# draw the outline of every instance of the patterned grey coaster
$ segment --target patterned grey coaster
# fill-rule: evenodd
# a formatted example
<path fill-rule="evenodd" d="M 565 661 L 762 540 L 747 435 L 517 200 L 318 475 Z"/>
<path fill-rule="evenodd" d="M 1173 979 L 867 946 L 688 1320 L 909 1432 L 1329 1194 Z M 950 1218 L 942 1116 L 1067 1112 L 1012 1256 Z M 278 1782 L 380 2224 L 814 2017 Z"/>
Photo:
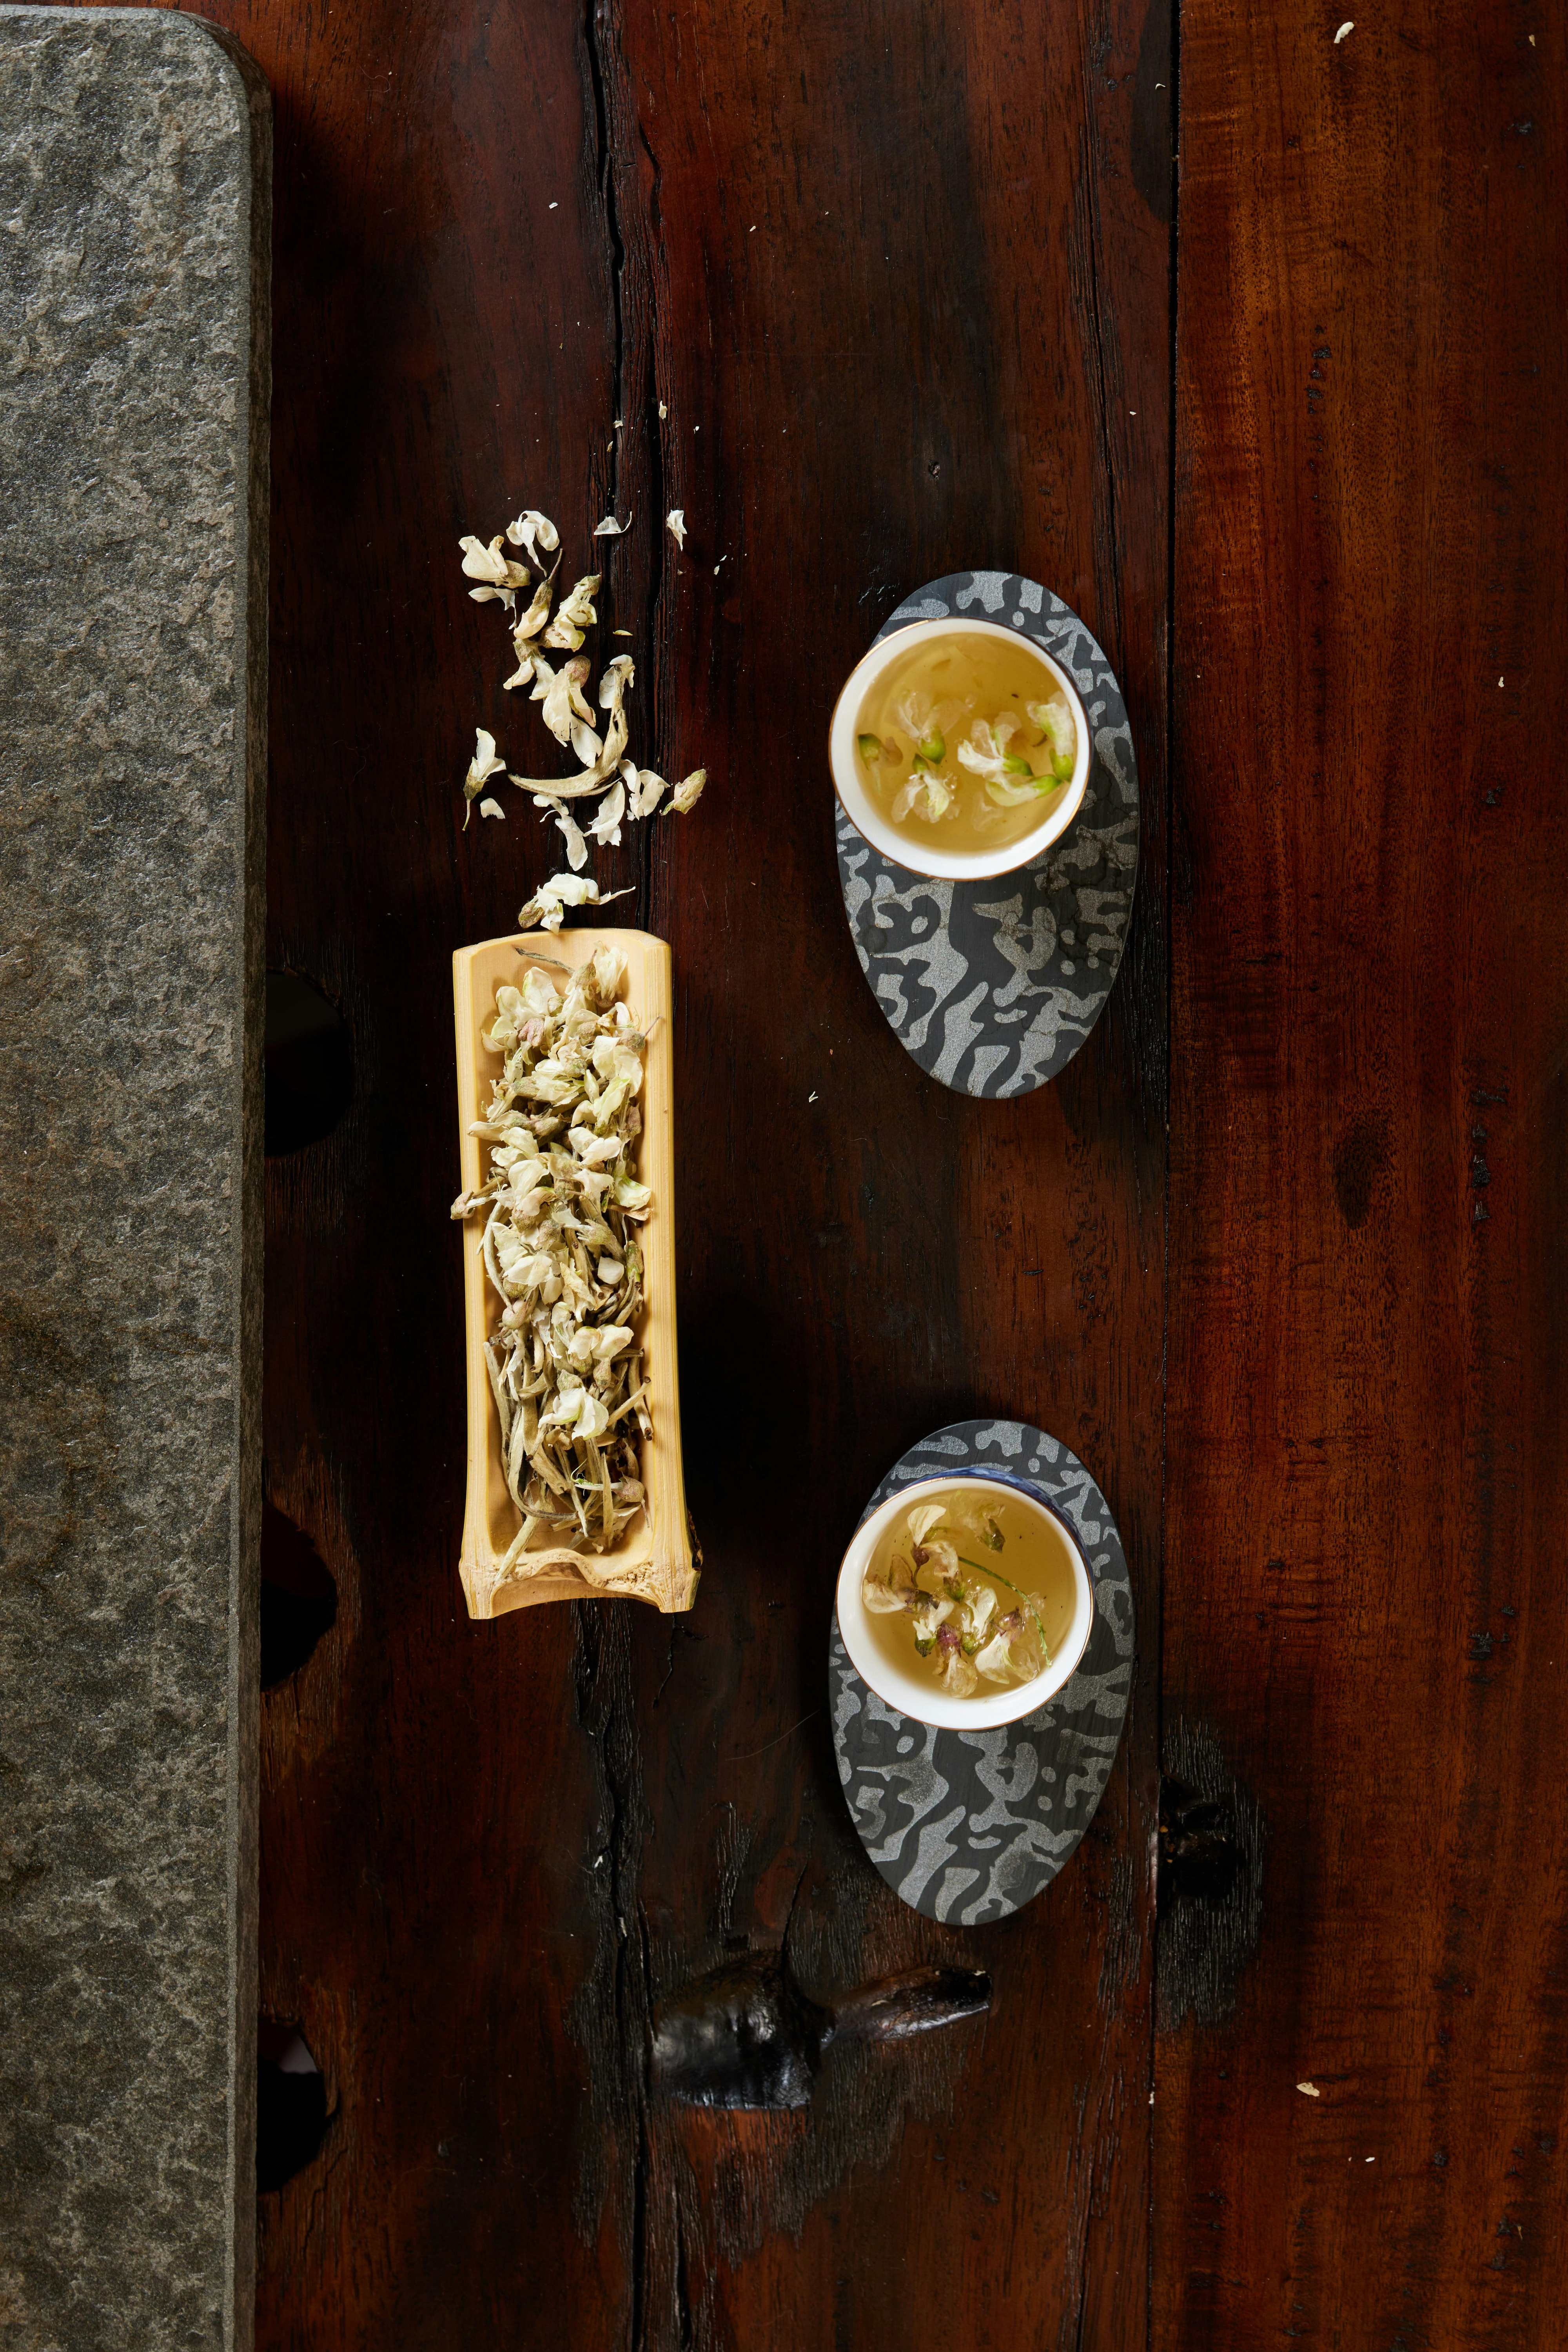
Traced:
<path fill-rule="evenodd" d="M 1029 1484 L 1068 1521 L 1079 1539 L 1093 1584 L 1097 1614 L 1084 1659 L 1064 1688 L 1035 1716 L 1000 1728 L 965 1731 L 925 1726 L 900 1716 L 870 1691 L 848 1659 L 834 1615 L 829 1643 L 829 1697 L 840 1779 L 857 1831 L 871 1860 L 901 1899 L 927 1916 L 969 1927 L 1005 1918 L 1041 1892 L 1068 1861 L 1090 1822 L 1114 1763 L 1131 1693 L 1134 1640 L 1133 1602 L 1122 1545 L 1103 1494 L 1068 1448 L 1026 1423 L 971 1421 L 949 1425 L 910 1449 L 879 1485 L 863 1519 L 900 1484 L 965 1470 L 1008 1475 Z"/>
<path fill-rule="evenodd" d="M 1121 961 L 1135 887 L 1140 840 L 1136 761 L 1122 694 L 1100 646 L 1069 607 L 1037 583 L 1000 572 L 948 574 L 903 601 L 879 634 L 879 640 L 906 623 L 952 614 L 1001 621 L 1044 646 L 1074 677 L 1092 729 L 1093 756 L 1083 807 L 1068 832 L 1033 864 L 1014 875 L 970 883 L 922 877 L 883 859 L 837 807 L 837 845 L 842 892 L 857 955 L 886 1019 L 920 1067 L 950 1088 L 977 1097 L 1010 1097 L 1032 1090 L 1058 1075 L 1087 1038 L 1106 1002 Z"/>

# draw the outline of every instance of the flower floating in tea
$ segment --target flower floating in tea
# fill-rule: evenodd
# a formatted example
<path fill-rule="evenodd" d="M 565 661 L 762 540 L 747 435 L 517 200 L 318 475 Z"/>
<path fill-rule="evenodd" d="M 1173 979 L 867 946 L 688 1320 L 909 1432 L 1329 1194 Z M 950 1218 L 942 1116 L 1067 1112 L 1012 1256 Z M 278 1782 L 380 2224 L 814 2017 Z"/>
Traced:
<path fill-rule="evenodd" d="M 452 1203 L 455 1220 L 485 1215 L 481 1258 L 503 1311 L 484 1352 L 500 1423 L 506 1483 L 523 1520 L 499 1572 L 514 1573 L 536 1529 L 601 1552 L 613 1545 L 644 1506 L 637 1434 L 652 1435 L 637 1324 L 645 1292 L 637 1228 L 649 1215 L 652 1193 L 633 1171 L 646 1039 L 617 993 L 626 967 L 621 952 L 605 945 L 570 976 L 563 992 L 535 968 L 519 987 L 501 986 L 486 1045 L 505 1057 L 486 1116 L 469 1130 L 489 1148 L 485 1181 Z M 561 876 L 548 887 L 566 898 L 597 892 L 593 883 Z"/>
<path fill-rule="evenodd" d="M 1072 778 L 1076 747 L 1076 727 L 1064 697 L 1047 702 L 1037 701 L 1026 705 L 1027 719 L 1040 733 L 1034 737 L 1013 712 L 1004 712 L 990 722 L 976 719 L 957 751 L 958 759 L 971 772 L 984 778 L 988 796 L 999 806 L 1020 805 L 1050 793 Z"/>
<path fill-rule="evenodd" d="M 951 1696 L 970 1697 L 984 1681 L 1005 1688 L 1035 1679 L 1050 1664 L 1044 1596 L 1019 1589 L 1000 1564 L 1009 1544 L 1000 1524 L 1003 1512 L 986 1499 L 951 1495 L 911 1507 L 901 1528 L 868 1565 L 862 1580 L 862 1602 L 872 1616 L 906 1618 L 914 1656 L 929 1661 L 933 1681 Z"/>
<path fill-rule="evenodd" d="M 1069 702 L 1027 641 L 947 636 L 935 629 L 916 640 L 869 690 L 858 719 L 857 750 L 872 793 L 884 805 L 891 824 L 914 837 L 941 824 L 955 849 L 994 845 L 1030 830 L 1040 820 L 1040 803 L 1071 782 L 1077 753 L 1077 726 Z"/>

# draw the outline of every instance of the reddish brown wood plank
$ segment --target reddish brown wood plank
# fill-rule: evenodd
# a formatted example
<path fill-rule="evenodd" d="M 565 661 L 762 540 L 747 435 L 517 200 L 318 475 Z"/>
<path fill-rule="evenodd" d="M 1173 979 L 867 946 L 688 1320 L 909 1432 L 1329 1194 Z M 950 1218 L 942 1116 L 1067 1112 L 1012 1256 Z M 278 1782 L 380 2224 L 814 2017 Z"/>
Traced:
<path fill-rule="evenodd" d="M 790 1914 L 810 1979 L 829 1985 L 922 1957 L 982 1955 L 997 1974 L 997 2010 L 984 2035 L 831 2062 L 812 2117 L 713 2122 L 649 2112 L 643 2126 L 649 2340 L 946 2345 L 960 2281 L 975 2343 L 1135 2342 L 1143 2333 L 1152 1726 L 1147 1681 L 1100 1834 L 1047 1904 L 991 1936 L 956 1937 L 915 1922 L 865 1870 L 836 1789 L 821 1679 L 832 1570 L 874 1465 L 972 1399 L 1037 1414 L 1106 1466 L 1152 1613 L 1158 1521 L 1162 1012 L 1158 923 L 1104 1033 L 1062 1087 L 1025 1105 L 977 1107 L 935 1093 L 897 1053 L 845 952 L 819 751 L 838 676 L 900 592 L 975 546 L 1007 547 L 1103 623 L 1128 679 L 1154 814 L 1146 843 L 1157 915 L 1163 861 L 1159 726 L 1167 233 L 1132 184 L 1133 24 L 1100 59 L 1052 45 L 1042 159 L 1010 173 L 1007 110 L 1044 43 L 1043 18 L 1009 36 L 962 9 L 839 11 L 632 13 L 608 51 L 607 83 L 636 92 L 667 267 L 652 323 L 654 388 L 670 408 L 663 480 L 693 530 L 687 562 L 665 578 L 657 611 L 675 773 L 704 756 L 717 773 L 710 802 L 655 867 L 654 920 L 674 941 L 682 1045 L 682 1308 L 689 1470 L 710 1580 L 689 1630 L 630 1621 L 647 1970 L 617 1980 L 629 2011 L 712 1957 L 721 1929 L 779 1934 Z M 767 1370 L 761 1394 L 736 1394 L 747 1354 Z"/>
<path fill-rule="evenodd" d="M 1205 1727 L 1266 1819 L 1261 1938 L 1229 2024 L 1181 2023 L 1159 2045 L 1153 2340 L 1159 2346 L 1544 2347 L 1564 2337 L 1563 1710 L 1563 1225 L 1568 977 L 1555 848 L 1568 807 L 1560 749 L 1565 713 L 1563 26 L 1547 15 L 1439 5 L 1363 19 L 1336 45 L 1338 14 L 1196 3 L 1183 11 L 1173 933 L 1171 1420 L 1163 1717 L 1168 1740 Z"/>
<path fill-rule="evenodd" d="M 270 2347 L 833 2343 L 912 2347 L 973 2344 L 1134 2345 L 1145 2335 L 1164 1181 L 1163 698 L 1170 175 L 1163 7 L 826 6 L 405 11 L 230 0 L 219 12 L 270 74 L 278 102 L 271 947 L 343 1003 L 358 1057 L 354 1108 L 332 1139 L 270 1170 L 267 1413 L 272 1499 L 312 1536 L 340 1582 L 340 1622 L 299 1677 L 265 1701 L 263 1988 L 273 2014 L 304 2021 L 337 2110 L 321 2158 L 263 2207 L 259 2342 Z M 581 535 L 612 499 L 638 523 L 608 574 L 664 772 L 708 762 L 708 800 L 619 860 L 676 953 L 682 1361 L 689 1483 L 709 1573 L 689 1622 L 618 1608 L 467 1625 L 455 1574 L 463 1459 L 448 951 L 509 925 L 548 855 L 530 810 L 462 835 L 457 786 L 478 719 L 510 741 L 492 618 L 464 601 L 454 541 L 536 501 Z M 837 900 L 824 742 L 837 682 L 905 588 L 965 562 L 1030 571 L 1076 604 L 1120 667 L 1141 761 L 1145 835 L 1137 931 L 1108 1017 L 1066 1078 L 1028 1102 L 972 1106 L 923 1081 L 893 1042 L 856 967 Z M 1143 1642 L 1125 1749 L 1089 1841 L 1050 1895 L 1013 1924 L 973 1937 L 932 1929 L 901 1908 L 862 1857 L 841 1804 L 823 1706 L 832 1572 L 868 1491 L 896 1454 L 942 1419 L 992 1408 L 1043 1421 L 1086 1456 L 1113 1500 L 1132 1563 Z M 798 1966 L 821 1990 L 921 1958 L 981 1958 L 997 1979 L 993 2019 L 895 2053 L 836 2052 L 809 2117 L 710 2120 L 656 2108 L 644 2084 L 648 2005 L 735 1933 L 777 1937 L 791 1915 Z M 692 529 L 683 562 L 656 526 L 675 504 Z"/>

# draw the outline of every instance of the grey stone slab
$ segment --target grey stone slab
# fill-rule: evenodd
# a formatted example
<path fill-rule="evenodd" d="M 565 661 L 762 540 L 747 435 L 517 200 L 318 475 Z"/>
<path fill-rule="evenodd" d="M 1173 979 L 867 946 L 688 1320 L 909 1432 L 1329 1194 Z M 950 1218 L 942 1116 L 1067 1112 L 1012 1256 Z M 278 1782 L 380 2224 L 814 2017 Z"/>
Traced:
<path fill-rule="evenodd" d="M 258 1535 L 259 1519 L 260 1234 L 270 104 L 258 69 L 212 26 L 170 12 L 0 8 L 0 2344 L 9 2352 L 249 2344 L 253 2315 Z"/>

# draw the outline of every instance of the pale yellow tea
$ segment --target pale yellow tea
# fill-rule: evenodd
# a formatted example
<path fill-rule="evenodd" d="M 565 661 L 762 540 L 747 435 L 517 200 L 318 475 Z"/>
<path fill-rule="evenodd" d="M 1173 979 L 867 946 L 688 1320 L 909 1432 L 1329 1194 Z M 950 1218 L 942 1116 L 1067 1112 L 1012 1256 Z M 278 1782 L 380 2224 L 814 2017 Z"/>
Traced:
<path fill-rule="evenodd" d="M 1055 676 L 1021 638 L 1003 639 L 917 628 L 906 651 L 892 661 L 868 694 L 857 720 L 857 758 L 872 798 L 894 829 L 911 840 L 963 853 L 1004 848 L 1030 832 L 1051 812 L 1072 776 L 1078 747 L 1074 711 Z"/>
<path fill-rule="evenodd" d="M 1017 1685 L 1041 1675 L 1068 1638 L 1077 1601 L 1072 1558 L 1066 1536 L 1026 1504 L 958 1482 L 940 1495 L 926 1496 L 891 1522 L 863 1572 L 862 1596 L 874 1638 L 889 1660 L 906 1673 L 927 1672 L 934 1686 L 960 1698 Z"/>

